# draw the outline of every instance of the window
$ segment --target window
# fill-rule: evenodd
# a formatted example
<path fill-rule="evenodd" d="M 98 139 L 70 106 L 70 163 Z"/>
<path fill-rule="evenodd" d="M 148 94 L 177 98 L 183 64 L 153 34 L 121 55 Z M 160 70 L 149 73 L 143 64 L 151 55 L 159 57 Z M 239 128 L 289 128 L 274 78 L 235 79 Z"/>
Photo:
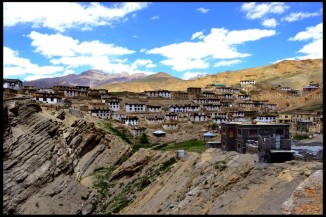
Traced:
<path fill-rule="evenodd" d="M 249 132 L 249 136 L 257 136 L 257 129 L 250 129 Z"/>
<path fill-rule="evenodd" d="M 226 127 L 222 127 L 222 130 L 223 134 L 226 134 Z"/>
<path fill-rule="evenodd" d="M 282 129 L 276 129 L 276 134 L 280 135 L 284 135 L 284 130 Z"/>
<path fill-rule="evenodd" d="M 288 118 L 287 114 L 286 116 L 285 114 L 285 118 Z"/>
<path fill-rule="evenodd" d="M 238 135 L 242 135 L 242 130 L 240 129 L 238 129 Z"/>

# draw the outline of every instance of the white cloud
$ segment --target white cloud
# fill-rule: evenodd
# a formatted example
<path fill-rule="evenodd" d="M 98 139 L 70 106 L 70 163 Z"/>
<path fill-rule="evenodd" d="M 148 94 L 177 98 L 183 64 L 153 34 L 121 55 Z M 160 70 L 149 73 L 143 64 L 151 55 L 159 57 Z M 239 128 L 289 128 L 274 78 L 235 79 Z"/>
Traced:
<path fill-rule="evenodd" d="M 298 41 L 311 40 L 311 42 L 303 46 L 297 53 L 303 53 L 306 55 L 302 56 L 298 56 L 295 58 L 302 59 L 308 59 L 323 58 L 323 23 L 318 24 L 318 25 L 306 28 L 306 31 L 303 31 L 298 33 L 293 37 L 289 38 L 290 41 Z"/>
<path fill-rule="evenodd" d="M 50 35 L 48 34 L 44 34 L 33 31 L 27 36 L 32 39 L 31 45 L 36 47 L 35 52 L 40 53 L 46 57 L 59 56 L 66 56 L 87 55 L 99 56 L 102 55 L 120 55 L 131 54 L 135 52 L 126 48 L 116 46 L 112 44 L 105 44 L 98 41 L 85 41 L 80 43 L 76 38 L 76 40 L 68 36 L 65 36 L 60 33 Z"/>
<path fill-rule="evenodd" d="M 275 28 L 276 27 L 278 23 L 277 23 L 276 19 L 272 18 L 270 19 L 265 19 L 262 23 L 262 25 L 266 27 Z"/>
<path fill-rule="evenodd" d="M 113 21 L 122 21 L 126 15 L 147 7 L 148 3 L 141 2 L 141 3 L 132 2 L 115 4 L 110 8 L 98 3 L 93 2 L 89 4 L 69 2 L 45 2 L 41 3 L 33 2 L 6 2 L 3 4 L 4 8 L 4 27 L 11 27 L 20 24 L 31 23 L 33 28 L 47 27 L 61 32 L 71 28 L 77 28 L 83 30 L 91 30 L 93 27 L 107 25 L 111 25 Z"/>
<path fill-rule="evenodd" d="M 203 39 L 204 38 L 203 33 L 204 32 L 197 32 L 193 34 L 191 40 L 195 39 L 196 38 Z"/>
<path fill-rule="evenodd" d="M 144 52 L 148 49 L 142 48 L 144 49 L 140 49 L 140 52 Z"/>
<path fill-rule="evenodd" d="M 237 59 L 233 60 L 226 61 L 228 60 L 223 60 L 218 62 L 213 66 L 217 67 L 224 66 L 228 66 L 240 63 L 241 62 L 242 62 L 241 60 Z"/>
<path fill-rule="evenodd" d="M 160 17 L 156 15 L 156 16 L 151 17 L 150 19 L 152 20 L 156 20 L 160 18 Z"/>
<path fill-rule="evenodd" d="M 191 79 L 198 76 L 203 76 L 207 75 L 207 73 L 197 72 L 185 72 L 183 75 L 182 79 L 187 80 Z"/>
<path fill-rule="evenodd" d="M 135 69 L 139 66 L 143 66 L 147 68 L 153 68 L 157 66 L 154 64 L 153 64 L 152 60 L 136 59 L 138 60 L 134 61 L 131 65 L 131 68 Z"/>
<path fill-rule="evenodd" d="M 195 59 L 195 60 L 183 58 L 178 59 L 176 58 L 172 58 L 174 59 L 169 59 L 161 61 L 162 64 L 172 66 L 172 69 L 177 71 L 181 71 L 188 70 L 196 68 L 197 69 L 205 69 L 209 67 L 209 64 L 204 61 L 200 59 Z"/>
<path fill-rule="evenodd" d="M 310 27 L 306 28 L 306 31 L 303 31 L 298 33 L 293 37 L 289 38 L 290 41 L 299 41 L 313 39 L 319 39 L 323 37 L 323 23 L 321 23 L 313 27 Z"/>
<path fill-rule="evenodd" d="M 278 2 L 268 3 L 264 3 L 258 4 L 254 2 L 249 2 L 251 3 L 243 3 L 242 6 L 242 11 L 246 12 L 246 18 L 251 19 L 256 19 L 261 18 L 268 14 L 281 14 L 285 12 L 285 11 L 290 8 L 284 3 Z"/>
<path fill-rule="evenodd" d="M 41 75 L 47 75 L 62 71 L 64 68 L 60 66 L 40 66 L 36 64 L 32 64 L 29 59 L 19 57 L 18 55 L 19 55 L 17 51 L 12 50 L 11 48 L 5 47 L 3 48 L 4 62 L 4 66 L 3 71 L 4 77 L 11 76 L 17 76 L 26 74 Z"/>
<path fill-rule="evenodd" d="M 192 37 L 201 36 L 199 42 L 188 42 L 176 43 L 153 49 L 146 51 L 147 54 L 160 54 L 168 59 L 161 61 L 162 64 L 172 66 L 174 70 L 179 71 L 194 69 L 204 69 L 209 67 L 206 59 L 221 59 L 242 58 L 252 55 L 247 53 L 239 53 L 236 49 L 236 45 L 244 43 L 248 41 L 253 41 L 272 36 L 276 34 L 276 30 L 262 30 L 258 29 L 236 30 L 230 31 L 223 28 L 218 29 L 216 28 L 212 28 L 210 33 L 205 36 L 203 34 L 197 33 L 193 34 Z"/>
<path fill-rule="evenodd" d="M 322 15 L 322 11 L 317 11 L 319 12 L 310 13 L 306 13 L 302 12 L 292 13 L 282 18 L 282 21 L 292 22 L 302 20 L 306 18 L 318 16 Z"/>
<path fill-rule="evenodd" d="M 210 10 L 205 8 L 199 7 L 201 8 L 197 8 L 196 10 L 202 13 L 206 13 Z"/>

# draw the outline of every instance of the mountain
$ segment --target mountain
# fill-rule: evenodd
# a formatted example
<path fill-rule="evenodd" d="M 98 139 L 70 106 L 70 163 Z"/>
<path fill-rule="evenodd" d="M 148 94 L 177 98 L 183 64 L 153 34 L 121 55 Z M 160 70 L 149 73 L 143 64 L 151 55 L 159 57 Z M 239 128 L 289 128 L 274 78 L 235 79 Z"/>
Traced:
<path fill-rule="evenodd" d="M 102 85 L 95 88 L 100 88 L 107 89 L 110 91 L 114 92 L 119 91 L 125 91 L 142 92 L 146 90 L 166 89 L 170 89 L 165 85 L 168 84 L 172 84 L 182 82 L 183 80 L 172 76 L 168 74 L 163 72 L 160 72 L 155 74 L 129 82 L 123 82 L 121 83 Z"/>
<path fill-rule="evenodd" d="M 294 89 L 302 89 L 303 86 L 310 83 L 311 81 L 316 82 L 322 82 L 323 78 L 323 63 L 322 59 L 309 59 L 307 60 L 286 60 L 270 65 L 234 71 L 228 71 L 189 80 L 184 80 L 173 77 L 165 73 L 161 72 L 135 81 L 116 84 L 101 85 L 97 88 L 104 88 L 110 91 L 124 91 L 141 92 L 147 90 L 163 89 L 184 91 L 189 87 L 204 87 L 209 84 L 216 83 L 223 83 L 228 86 L 239 84 L 241 80 L 255 79 L 258 83 L 265 84 L 269 84 L 276 87 L 279 84 L 283 86 L 288 86 Z"/>
<path fill-rule="evenodd" d="M 107 84 L 123 82 L 132 81 L 141 78 L 146 77 L 146 75 L 142 73 L 138 73 L 130 75 L 126 72 L 119 73 L 115 74 L 110 74 L 97 70 L 90 70 L 82 72 L 81 74 L 72 74 L 60 77 L 48 78 L 39 79 L 30 81 L 24 81 L 24 85 L 29 86 L 35 86 L 36 88 L 40 88 L 51 87 L 56 85 L 75 86 L 88 86 L 92 87 Z"/>

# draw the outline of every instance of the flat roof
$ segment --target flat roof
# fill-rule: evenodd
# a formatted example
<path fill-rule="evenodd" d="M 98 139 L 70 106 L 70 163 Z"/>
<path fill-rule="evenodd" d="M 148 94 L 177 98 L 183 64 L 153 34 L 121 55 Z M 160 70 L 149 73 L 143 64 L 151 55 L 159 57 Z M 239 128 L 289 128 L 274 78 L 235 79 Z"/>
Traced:
<path fill-rule="evenodd" d="M 293 150 L 272 150 L 269 152 L 274 153 L 295 153 L 295 151 Z"/>
<path fill-rule="evenodd" d="M 254 124 L 251 122 L 243 122 L 237 121 L 239 122 L 228 122 L 224 124 L 231 124 L 246 125 L 279 125 L 288 126 L 288 124 L 271 123 L 259 122 L 258 122 L 255 124 Z"/>

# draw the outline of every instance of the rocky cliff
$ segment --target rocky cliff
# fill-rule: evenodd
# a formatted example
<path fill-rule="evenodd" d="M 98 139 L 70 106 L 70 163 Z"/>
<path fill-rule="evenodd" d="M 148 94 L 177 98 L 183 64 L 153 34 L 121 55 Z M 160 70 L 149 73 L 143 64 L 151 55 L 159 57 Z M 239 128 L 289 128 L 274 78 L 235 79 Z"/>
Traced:
<path fill-rule="evenodd" d="M 130 147 L 113 136 L 100 129 L 96 128 L 93 123 L 89 123 L 82 119 L 74 121 L 69 127 L 61 120 L 43 113 L 41 108 L 38 104 L 25 102 L 20 103 L 14 102 L 4 107 L 4 120 L 3 169 L 3 195 L 4 201 L 3 208 L 5 214 L 51 214 L 78 213 L 83 212 L 83 208 L 88 205 L 88 213 L 93 205 L 96 192 L 79 184 L 79 180 L 93 172 L 95 168 L 102 166 L 114 165 L 127 153 L 131 151 Z"/>
<path fill-rule="evenodd" d="M 177 159 L 175 151 L 163 151 L 144 149 L 132 152 L 131 147 L 119 138 L 96 126 L 91 118 L 73 118 L 63 111 L 55 112 L 48 111 L 38 104 L 25 101 L 19 103 L 14 101 L 5 105 L 4 110 L 3 181 L 3 208 L 5 214 L 171 214 L 300 214 L 321 214 L 323 210 L 322 200 L 323 196 L 321 172 L 324 163 L 315 161 L 304 162 L 295 160 L 283 163 L 258 163 L 257 154 L 241 154 L 232 151 L 226 152 L 219 149 L 211 148 L 202 153 L 186 152 L 184 159 Z M 310 211 L 303 212 L 304 207 L 308 207 Z M 315 171 L 319 171 L 319 176 L 313 175 Z"/>

